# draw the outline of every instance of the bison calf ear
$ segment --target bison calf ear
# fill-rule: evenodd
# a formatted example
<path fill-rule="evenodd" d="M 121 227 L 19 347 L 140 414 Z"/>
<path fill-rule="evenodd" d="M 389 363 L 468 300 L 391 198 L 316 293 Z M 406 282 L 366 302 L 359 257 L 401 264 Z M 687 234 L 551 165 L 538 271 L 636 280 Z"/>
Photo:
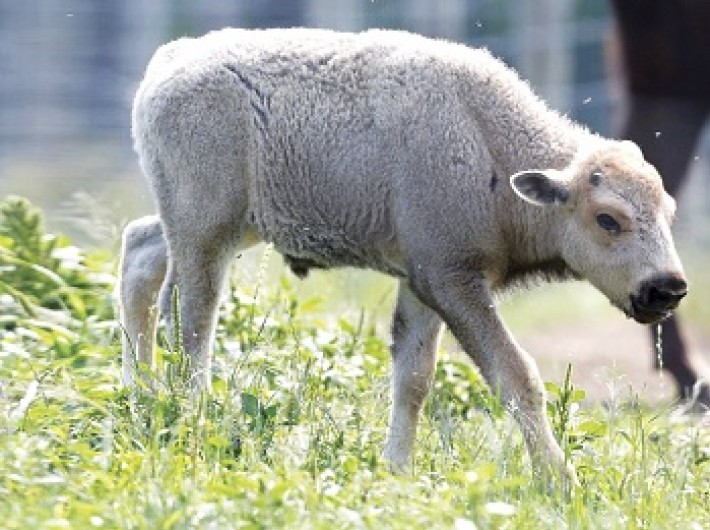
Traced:
<path fill-rule="evenodd" d="M 546 171 L 533 171 L 522 171 L 512 175 L 510 182 L 513 189 L 517 195 L 527 202 L 540 206 L 563 204 L 569 199 L 569 192 L 566 184 L 561 180 L 558 172 L 550 170 Z"/>

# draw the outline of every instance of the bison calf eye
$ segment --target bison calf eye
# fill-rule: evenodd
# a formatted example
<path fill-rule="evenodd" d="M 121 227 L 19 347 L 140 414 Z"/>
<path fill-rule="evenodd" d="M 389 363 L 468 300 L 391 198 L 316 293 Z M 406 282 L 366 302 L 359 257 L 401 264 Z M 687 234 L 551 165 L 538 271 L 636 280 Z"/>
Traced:
<path fill-rule="evenodd" d="M 596 216 L 596 220 L 599 226 L 606 231 L 615 235 L 621 232 L 621 227 L 619 223 L 610 215 L 605 213 L 601 213 Z"/>

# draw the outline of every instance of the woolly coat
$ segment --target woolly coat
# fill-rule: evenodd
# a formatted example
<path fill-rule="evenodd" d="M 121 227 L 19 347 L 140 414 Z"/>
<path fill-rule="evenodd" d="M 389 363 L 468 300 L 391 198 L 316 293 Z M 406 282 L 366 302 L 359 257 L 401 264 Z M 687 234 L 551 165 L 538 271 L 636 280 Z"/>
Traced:
<path fill-rule="evenodd" d="M 425 259 L 473 260 L 498 288 L 526 271 L 568 273 L 556 250 L 547 245 L 549 212 L 519 201 L 508 185 L 509 176 L 523 169 L 548 168 L 562 169 L 570 163 L 581 143 L 595 137 L 550 109 L 534 95 L 525 82 L 487 51 L 401 32 L 373 30 L 358 34 L 299 29 L 252 31 L 226 28 L 197 39 L 182 39 L 161 47 L 152 59 L 135 99 L 133 122 L 134 143 L 156 195 L 167 225 L 181 222 L 176 216 L 214 216 L 214 223 L 225 222 L 220 209 L 231 208 L 230 222 L 247 224 L 241 229 L 261 240 L 274 243 L 297 274 L 305 274 L 310 267 L 365 266 L 401 277 Z"/>

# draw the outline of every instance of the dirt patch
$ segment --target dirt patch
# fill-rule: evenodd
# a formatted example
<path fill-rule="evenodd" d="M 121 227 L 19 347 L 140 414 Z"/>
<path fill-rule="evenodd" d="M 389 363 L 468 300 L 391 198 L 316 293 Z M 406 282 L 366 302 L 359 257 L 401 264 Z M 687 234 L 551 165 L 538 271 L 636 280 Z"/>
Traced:
<path fill-rule="evenodd" d="M 670 375 L 654 368 L 655 353 L 647 328 L 624 318 L 605 317 L 600 319 L 556 327 L 551 327 L 543 332 L 525 332 L 517 334 L 519 341 L 537 360 L 543 379 L 559 383 L 563 381 L 568 362 L 573 366 L 573 383 L 586 391 L 588 401 L 597 403 L 615 399 L 638 397 L 645 402 L 655 404 L 671 402 L 676 393 L 675 385 Z M 710 335 L 701 330 L 682 323 L 687 341 L 691 348 L 694 363 L 710 378 Z"/>

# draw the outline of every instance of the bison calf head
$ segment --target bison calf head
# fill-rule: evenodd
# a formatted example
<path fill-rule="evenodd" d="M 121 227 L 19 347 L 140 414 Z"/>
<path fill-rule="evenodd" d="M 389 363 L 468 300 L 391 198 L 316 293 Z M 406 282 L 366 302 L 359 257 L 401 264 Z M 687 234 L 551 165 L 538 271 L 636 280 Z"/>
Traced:
<path fill-rule="evenodd" d="M 550 237 L 557 237 L 563 259 L 574 273 L 587 279 L 609 298 L 612 303 L 640 323 L 654 323 L 668 316 L 687 293 L 687 283 L 672 238 L 670 228 L 675 212 L 675 202 L 664 190 L 661 179 L 654 167 L 646 162 L 637 146 L 631 142 L 601 141 L 595 148 L 579 154 L 566 170 L 523 171 L 512 176 L 511 183 L 515 192 L 526 201 L 542 208 L 548 208 L 555 225 Z"/>

